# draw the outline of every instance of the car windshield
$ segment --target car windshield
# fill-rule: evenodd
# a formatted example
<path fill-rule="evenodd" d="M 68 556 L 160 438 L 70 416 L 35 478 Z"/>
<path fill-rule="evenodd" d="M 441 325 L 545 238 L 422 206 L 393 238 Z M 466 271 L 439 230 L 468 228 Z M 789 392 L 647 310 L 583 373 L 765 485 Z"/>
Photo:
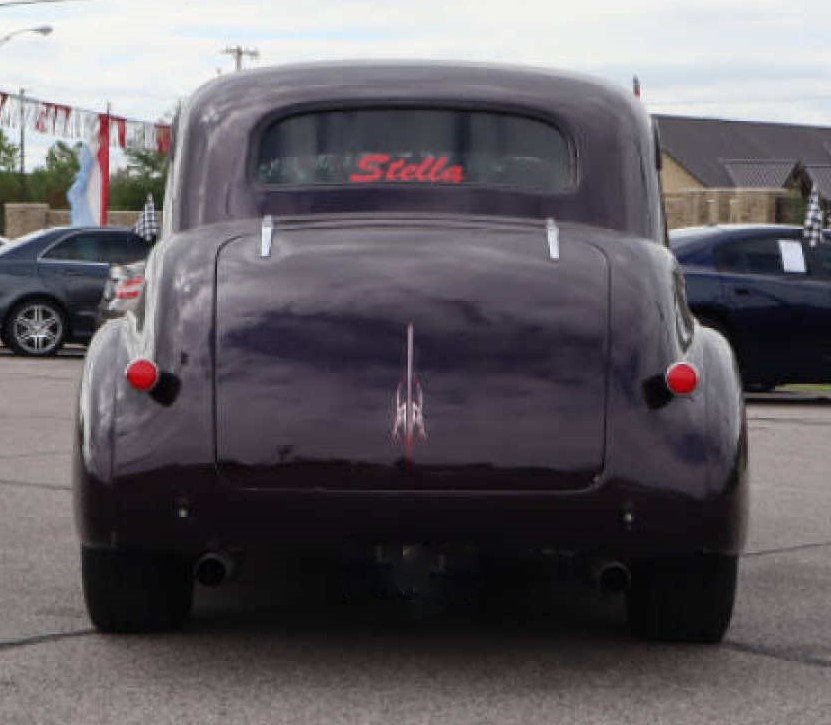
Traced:
<path fill-rule="evenodd" d="M 367 183 L 481 185 L 513 187 L 525 191 L 555 194 L 572 186 L 575 172 L 572 150 L 565 136 L 549 123 L 519 115 L 479 111 L 399 108 L 395 109 L 365 109 L 309 113 L 281 119 L 267 127 L 260 141 L 256 173 L 258 182 L 270 185 L 347 185 Z"/>

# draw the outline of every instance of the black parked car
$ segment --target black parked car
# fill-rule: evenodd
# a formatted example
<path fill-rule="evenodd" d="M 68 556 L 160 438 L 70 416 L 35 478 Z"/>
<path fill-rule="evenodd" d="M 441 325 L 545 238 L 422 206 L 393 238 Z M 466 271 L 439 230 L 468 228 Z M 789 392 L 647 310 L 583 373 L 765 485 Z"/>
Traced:
<path fill-rule="evenodd" d="M 721 331 L 733 345 L 738 357 L 746 387 L 752 390 L 767 390 L 784 383 L 831 383 L 831 233 L 826 232 L 826 243 L 812 249 L 802 241 L 802 227 L 775 225 L 731 225 L 681 229 L 670 233 L 671 245 L 684 271 L 690 308 L 702 322 Z"/>
<path fill-rule="evenodd" d="M 127 228 L 58 228 L 38 231 L 2 246 L 0 250 L 0 337 L 17 355 L 46 356 L 56 353 L 65 342 L 88 342 L 95 329 L 98 308 L 111 264 L 135 262 L 144 258 L 151 247 Z"/>

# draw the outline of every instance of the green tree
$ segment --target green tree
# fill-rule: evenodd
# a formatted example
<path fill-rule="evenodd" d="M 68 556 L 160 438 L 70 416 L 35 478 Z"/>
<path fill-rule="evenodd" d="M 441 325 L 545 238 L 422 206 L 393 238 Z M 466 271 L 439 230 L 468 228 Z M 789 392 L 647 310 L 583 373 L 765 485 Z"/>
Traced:
<path fill-rule="evenodd" d="M 34 201 L 42 201 L 48 203 L 52 208 L 61 209 L 69 208 L 66 194 L 80 168 L 79 157 L 82 146 L 80 142 L 70 145 L 63 141 L 57 141 L 47 152 L 44 166 L 36 169 L 29 175 L 28 186 L 30 199 Z"/>
<path fill-rule="evenodd" d="M 0 171 L 11 172 L 15 171 L 19 165 L 19 147 L 8 140 L 3 131 L 0 129 Z"/>
<path fill-rule="evenodd" d="M 166 154 L 140 149 L 129 149 L 125 151 L 128 161 L 127 168 L 121 169 L 111 176 L 110 195 L 110 208 L 114 210 L 139 210 L 143 208 L 148 194 L 152 194 L 157 208 L 162 202 L 168 166 L 168 158 Z"/>
<path fill-rule="evenodd" d="M 0 235 L 5 230 L 5 203 L 21 200 L 22 188 L 19 176 L 16 172 L 19 165 L 19 147 L 12 143 L 0 129 Z"/>

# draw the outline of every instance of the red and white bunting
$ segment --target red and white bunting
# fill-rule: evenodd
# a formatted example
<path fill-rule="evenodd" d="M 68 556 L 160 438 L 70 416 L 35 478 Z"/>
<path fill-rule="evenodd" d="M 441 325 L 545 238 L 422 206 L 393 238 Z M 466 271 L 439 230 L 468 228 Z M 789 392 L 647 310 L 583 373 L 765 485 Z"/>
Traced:
<path fill-rule="evenodd" d="M 22 125 L 28 130 L 68 139 L 87 140 L 99 130 L 101 117 L 107 119 L 109 147 L 136 148 L 167 153 L 170 148 L 170 129 L 167 125 L 135 120 L 60 104 L 47 102 L 11 93 L 0 91 L 0 127 L 19 129 Z"/>

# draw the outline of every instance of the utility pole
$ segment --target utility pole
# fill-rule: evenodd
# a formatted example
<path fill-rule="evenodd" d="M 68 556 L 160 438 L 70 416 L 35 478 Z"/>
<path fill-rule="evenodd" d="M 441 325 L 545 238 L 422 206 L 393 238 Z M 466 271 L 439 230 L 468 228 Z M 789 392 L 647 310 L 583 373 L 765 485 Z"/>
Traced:
<path fill-rule="evenodd" d="M 229 46 L 220 52 L 233 56 L 235 61 L 235 71 L 238 72 L 242 70 L 242 57 L 247 56 L 253 58 L 259 58 L 260 54 L 257 48 L 243 48 L 240 44 L 233 46 Z"/>

